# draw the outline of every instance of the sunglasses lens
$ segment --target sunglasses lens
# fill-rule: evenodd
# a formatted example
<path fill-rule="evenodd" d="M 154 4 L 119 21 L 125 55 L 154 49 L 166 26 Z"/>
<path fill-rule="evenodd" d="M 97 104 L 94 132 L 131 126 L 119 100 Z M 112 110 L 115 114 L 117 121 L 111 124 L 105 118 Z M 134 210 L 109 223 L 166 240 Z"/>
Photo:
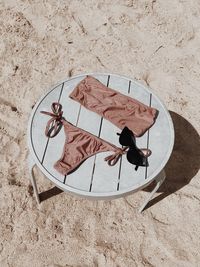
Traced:
<path fill-rule="evenodd" d="M 128 127 L 124 127 L 124 128 L 121 133 L 119 139 L 119 141 L 122 146 L 126 146 L 130 147 L 128 151 L 127 152 L 127 159 L 130 163 L 135 165 L 138 166 L 148 166 L 147 156 L 146 158 L 141 151 L 137 148 L 135 138 L 133 133 Z"/>
<path fill-rule="evenodd" d="M 139 166 L 148 166 L 148 163 L 146 158 L 140 154 L 138 150 L 133 148 L 131 148 L 127 153 L 127 160 L 132 164 Z"/>
<path fill-rule="evenodd" d="M 125 127 L 122 131 L 120 135 L 119 141 L 121 145 L 126 146 L 135 146 L 135 139 L 133 134 L 131 130 L 128 129 L 128 127 Z"/>

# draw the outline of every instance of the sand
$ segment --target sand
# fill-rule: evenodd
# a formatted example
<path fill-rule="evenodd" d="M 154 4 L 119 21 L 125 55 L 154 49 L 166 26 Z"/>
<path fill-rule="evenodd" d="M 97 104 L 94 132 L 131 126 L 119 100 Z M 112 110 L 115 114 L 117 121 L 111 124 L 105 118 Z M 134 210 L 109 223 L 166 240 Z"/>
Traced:
<path fill-rule="evenodd" d="M 200 157 L 200 142 L 198 133 L 200 129 L 200 114 L 199 110 L 200 98 L 200 2 L 196 0 L 162 0 L 144 1 L 134 0 L 68 1 L 0 0 L 0 7 L 0 153 L 0 267 L 8 267 L 87 267 L 116 267 L 165 266 L 195 267 L 200 266 L 200 175 L 199 171 Z M 131 77 L 148 86 L 163 100 L 170 111 L 175 125 L 176 140 L 173 153 L 166 168 L 167 178 L 151 206 L 139 215 L 138 208 L 149 193 L 149 189 L 116 200 L 95 202 L 79 198 L 54 190 L 54 195 L 37 206 L 30 183 L 26 160 L 28 155 L 26 139 L 27 122 L 33 105 L 50 87 L 68 76 L 94 71 L 117 73 Z M 35 170 L 39 186 L 39 191 L 43 192 L 54 187 L 39 170 Z"/>

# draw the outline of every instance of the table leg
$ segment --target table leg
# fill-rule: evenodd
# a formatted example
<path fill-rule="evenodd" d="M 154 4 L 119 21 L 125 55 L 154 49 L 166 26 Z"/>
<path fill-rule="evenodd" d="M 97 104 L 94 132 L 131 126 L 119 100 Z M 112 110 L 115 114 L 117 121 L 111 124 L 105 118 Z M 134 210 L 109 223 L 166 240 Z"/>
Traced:
<path fill-rule="evenodd" d="M 40 203 L 40 199 L 39 196 L 36 182 L 34 174 L 33 169 L 35 165 L 35 163 L 30 155 L 29 154 L 28 161 L 29 168 L 30 178 L 34 191 L 34 195 L 35 193 L 36 200 L 38 204 Z"/>
<path fill-rule="evenodd" d="M 144 209 L 148 203 L 152 198 L 155 193 L 159 188 L 164 181 L 166 177 L 166 172 L 165 174 L 164 168 L 157 176 L 155 179 L 156 183 L 156 185 L 154 189 L 152 191 L 148 197 L 145 201 L 144 204 L 140 207 L 139 212 L 141 213 Z"/>

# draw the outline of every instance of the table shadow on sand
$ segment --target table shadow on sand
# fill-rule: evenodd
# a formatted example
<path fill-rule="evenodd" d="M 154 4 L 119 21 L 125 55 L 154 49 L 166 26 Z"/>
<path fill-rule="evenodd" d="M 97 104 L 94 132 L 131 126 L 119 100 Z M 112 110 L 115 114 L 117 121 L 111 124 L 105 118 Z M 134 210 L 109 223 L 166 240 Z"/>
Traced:
<path fill-rule="evenodd" d="M 180 115 L 172 111 L 169 111 L 173 121 L 175 133 L 175 141 L 173 150 L 170 158 L 165 168 L 166 178 L 164 182 L 158 191 L 160 194 L 152 199 L 146 207 L 146 209 L 153 205 L 187 185 L 198 172 L 200 167 L 200 137 L 198 133 L 189 121 L 188 121 Z M 144 189 L 144 191 L 151 191 L 155 185 L 151 184 L 151 185 Z"/>
<path fill-rule="evenodd" d="M 200 167 L 200 138 L 197 131 L 195 129 L 187 120 L 180 115 L 174 112 L 170 111 L 171 116 L 173 121 L 175 133 L 175 141 L 173 150 L 170 158 L 165 168 L 166 174 L 166 178 L 163 184 L 158 191 L 160 194 L 152 199 L 146 207 L 145 210 L 168 196 L 174 193 L 183 187 L 190 183 L 191 179 L 196 175 Z M 40 193 L 40 197 L 41 201 L 45 200 L 59 194 L 63 192 L 62 190 L 56 187 L 54 187 L 44 192 Z M 149 192 L 152 190 L 156 183 L 154 183 L 142 190 Z"/>

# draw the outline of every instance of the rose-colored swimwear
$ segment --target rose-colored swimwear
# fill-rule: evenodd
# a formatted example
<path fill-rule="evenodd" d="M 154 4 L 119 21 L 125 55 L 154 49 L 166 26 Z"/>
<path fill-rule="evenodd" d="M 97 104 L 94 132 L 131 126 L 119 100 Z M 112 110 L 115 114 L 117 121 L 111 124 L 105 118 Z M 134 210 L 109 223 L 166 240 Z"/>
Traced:
<path fill-rule="evenodd" d="M 108 164 L 112 166 L 116 163 L 121 155 L 125 153 L 126 147 L 122 149 L 82 129 L 72 124 L 65 120 L 62 116 L 62 108 L 61 104 L 57 103 L 52 103 L 52 109 L 53 113 L 47 112 L 42 110 L 41 113 L 48 115 L 52 117 L 48 122 L 46 128 L 45 133 L 47 137 L 53 137 L 57 134 L 63 124 L 66 137 L 62 155 L 60 159 L 54 164 L 54 168 L 59 172 L 64 175 L 66 175 L 71 172 L 75 169 L 85 160 L 91 156 L 100 152 L 113 151 L 113 154 L 105 158 Z"/>
<path fill-rule="evenodd" d="M 133 132 L 136 137 L 138 137 L 145 133 L 145 131 L 151 127 L 155 121 L 157 110 L 153 108 L 149 107 L 130 97 L 122 94 L 105 86 L 101 82 L 90 76 L 88 76 L 78 84 L 69 96 L 73 99 L 77 101 L 82 105 L 90 110 L 95 112 L 111 122 L 121 129 L 122 129 L 126 126 Z M 122 154 L 126 153 L 128 147 L 120 148 L 78 127 L 71 124 L 62 117 L 62 106 L 58 103 L 52 103 L 52 109 L 53 113 L 42 111 L 41 112 L 52 117 L 47 124 L 45 134 L 49 137 L 53 137 L 58 133 L 63 125 L 66 137 L 66 139 L 61 157 L 54 165 L 55 169 L 62 174 L 66 175 L 74 170 L 85 160 L 89 157 L 100 152 L 113 151 L 113 154 L 105 158 L 109 165 L 114 165 Z"/>
<path fill-rule="evenodd" d="M 126 126 L 133 132 L 136 137 L 142 136 L 153 124 L 155 120 L 157 114 L 157 110 L 142 103 L 128 96 L 124 95 L 113 89 L 109 88 L 104 85 L 98 80 L 91 76 L 86 76 L 75 88 L 69 96 L 71 98 L 78 102 L 85 107 L 90 110 L 98 114 L 108 120 L 122 130 Z"/>

